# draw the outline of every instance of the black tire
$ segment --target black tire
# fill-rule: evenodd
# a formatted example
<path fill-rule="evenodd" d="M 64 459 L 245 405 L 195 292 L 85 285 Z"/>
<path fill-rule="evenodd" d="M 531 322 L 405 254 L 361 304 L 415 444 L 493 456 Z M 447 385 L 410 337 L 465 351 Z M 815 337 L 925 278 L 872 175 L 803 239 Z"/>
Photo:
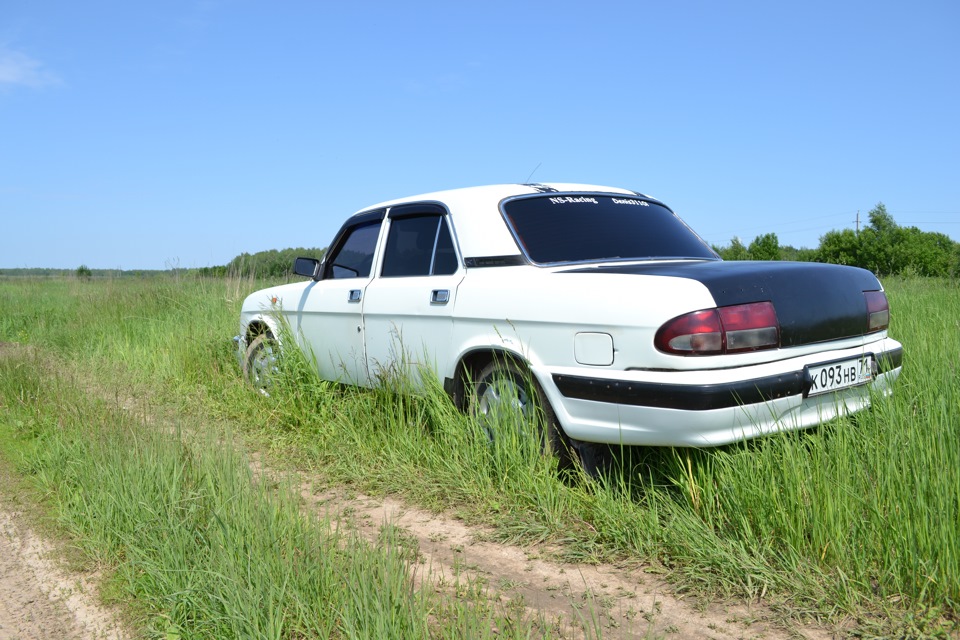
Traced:
<path fill-rule="evenodd" d="M 246 380 L 258 391 L 264 395 L 269 395 L 269 391 L 275 378 L 277 367 L 278 346 L 272 336 L 268 333 L 263 333 L 256 337 L 247 348 L 243 364 L 243 374 Z"/>
<path fill-rule="evenodd" d="M 511 359 L 500 357 L 493 360 L 478 373 L 468 397 L 470 414 L 489 423 L 487 430 L 492 440 L 495 436 L 496 424 L 531 425 L 536 429 L 542 452 L 557 456 L 561 469 L 569 467 L 571 461 L 568 441 L 538 383 L 530 372 Z M 499 416 L 500 411 L 517 412 L 514 416 Z"/>

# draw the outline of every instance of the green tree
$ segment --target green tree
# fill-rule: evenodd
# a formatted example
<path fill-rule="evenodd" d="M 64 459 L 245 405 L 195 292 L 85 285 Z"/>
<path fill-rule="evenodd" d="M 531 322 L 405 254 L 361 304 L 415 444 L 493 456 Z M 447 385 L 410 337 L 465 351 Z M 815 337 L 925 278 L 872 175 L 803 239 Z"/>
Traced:
<path fill-rule="evenodd" d="M 903 241 L 901 230 L 887 211 L 885 205 L 881 202 L 867 214 L 870 222 L 860 234 L 860 246 L 859 265 L 870 270 L 879 275 L 886 275 L 900 273 L 906 266 L 904 257 L 899 249 Z"/>
<path fill-rule="evenodd" d="M 779 242 L 776 233 L 768 233 L 756 237 L 750 244 L 747 250 L 750 260 L 780 260 L 781 256 Z"/>
<path fill-rule="evenodd" d="M 956 247 L 960 246 L 944 234 L 931 232 L 924 232 L 916 227 L 907 227 L 899 229 L 899 242 L 895 249 L 896 262 L 903 265 L 899 273 L 903 273 L 909 271 L 922 276 L 947 277 L 951 274 Z"/>
<path fill-rule="evenodd" d="M 860 266 L 860 242 L 858 237 L 852 229 L 845 229 L 841 231 L 832 230 L 821 236 L 820 243 L 817 253 L 817 261 L 845 265 Z"/>
<path fill-rule="evenodd" d="M 720 256 L 724 260 L 747 260 L 751 259 L 747 249 L 738 237 L 734 237 L 729 247 L 714 247 L 714 249 Z"/>
<path fill-rule="evenodd" d="M 897 226 L 891 214 L 889 214 L 884 204 L 880 201 L 874 208 L 868 212 L 869 228 L 873 229 L 880 234 L 888 233 L 897 228 Z"/>
<path fill-rule="evenodd" d="M 300 256 L 321 259 L 325 253 L 325 249 L 315 248 L 289 248 L 278 251 L 274 249 L 258 252 L 254 254 L 244 253 L 237 256 L 226 266 L 226 271 L 233 276 L 263 278 L 279 278 L 291 275 L 293 263 L 296 257 Z"/>
<path fill-rule="evenodd" d="M 852 230 L 832 231 L 822 236 L 817 258 L 824 262 L 858 266 L 869 270 L 880 276 L 910 273 L 915 275 L 945 277 L 958 270 L 957 257 L 960 253 L 959 245 L 944 234 L 923 231 L 916 227 L 900 227 L 881 201 L 868 214 L 869 223 L 858 236 Z"/>
<path fill-rule="evenodd" d="M 818 261 L 818 249 L 797 248 L 790 245 L 780 246 L 780 260 L 787 261 L 810 262 Z"/>
<path fill-rule="evenodd" d="M 92 271 L 86 264 L 82 264 L 76 269 L 75 274 L 78 279 L 85 280 L 89 280 L 92 276 Z"/>

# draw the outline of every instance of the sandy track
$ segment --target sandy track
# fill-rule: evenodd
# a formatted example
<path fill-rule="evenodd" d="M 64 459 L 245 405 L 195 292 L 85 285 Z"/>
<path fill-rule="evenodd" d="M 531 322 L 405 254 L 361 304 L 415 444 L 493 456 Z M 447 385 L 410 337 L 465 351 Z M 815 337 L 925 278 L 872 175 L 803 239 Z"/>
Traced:
<path fill-rule="evenodd" d="M 834 637 L 823 629 L 791 625 L 762 604 L 751 605 L 735 602 L 713 603 L 677 597 L 669 584 L 642 569 L 629 570 L 609 565 L 574 565 L 550 561 L 548 552 L 535 546 L 523 547 L 490 542 L 491 532 L 479 527 L 468 526 L 456 518 L 424 511 L 390 498 L 374 498 L 362 495 L 347 496 L 341 489 L 314 491 L 306 481 L 300 487 L 307 509 L 351 523 L 366 539 L 377 545 L 384 525 L 397 527 L 421 554 L 416 573 L 421 586 L 430 582 L 436 590 L 454 591 L 466 584 L 481 584 L 504 608 L 516 603 L 548 622 L 560 621 L 570 638 L 593 637 L 598 630 L 604 638 L 639 638 L 656 637 L 732 639 L 825 638 Z"/>
<path fill-rule="evenodd" d="M 109 640 L 121 640 L 125 637 L 112 613 L 98 604 L 93 576 L 80 574 L 67 570 L 58 559 L 58 549 L 32 532 L 22 521 L 18 512 L 4 509 L 0 505 L 0 640 L 100 639 Z"/>

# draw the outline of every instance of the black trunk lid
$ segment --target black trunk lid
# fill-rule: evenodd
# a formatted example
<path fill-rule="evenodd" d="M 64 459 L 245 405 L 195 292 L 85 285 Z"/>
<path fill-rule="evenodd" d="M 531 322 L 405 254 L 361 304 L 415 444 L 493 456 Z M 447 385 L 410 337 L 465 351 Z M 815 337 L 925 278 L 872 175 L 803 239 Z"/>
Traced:
<path fill-rule="evenodd" d="M 786 347 L 864 335 L 867 327 L 867 306 L 862 292 L 880 290 L 881 284 L 870 271 L 853 267 L 816 263 L 740 261 L 700 261 L 664 264 L 610 266 L 573 270 L 580 273 L 630 274 L 684 278 L 698 281 L 708 289 L 719 307 L 769 300 L 774 305 L 781 328 L 781 345 Z"/>

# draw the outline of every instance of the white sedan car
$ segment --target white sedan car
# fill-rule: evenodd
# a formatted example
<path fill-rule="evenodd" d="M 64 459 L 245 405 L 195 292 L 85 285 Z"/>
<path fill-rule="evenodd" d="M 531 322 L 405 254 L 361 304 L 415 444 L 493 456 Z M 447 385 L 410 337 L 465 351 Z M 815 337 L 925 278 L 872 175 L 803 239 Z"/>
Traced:
<path fill-rule="evenodd" d="M 298 257 L 294 270 L 308 280 L 253 292 L 242 305 L 239 350 L 246 374 L 259 386 L 267 385 L 283 317 L 292 337 L 312 355 L 322 378 L 358 385 L 374 386 L 385 373 L 434 371 L 456 403 L 481 415 L 504 405 L 526 411 L 536 405 L 549 442 L 638 445 L 715 446 L 782 430 L 804 428 L 869 406 L 872 398 L 888 393 L 901 368 L 902 346 L 887 335 L 889 307 L 881 285 L 872 273 L 858 268 L 814 263 L 724 261 L 664 204 L 646 195 L 623 189 L 577 184 L 510 184 L 453 190 L 394 200 L 368 207 L 349 218 L 332 241 L 323 261 Z"/>

